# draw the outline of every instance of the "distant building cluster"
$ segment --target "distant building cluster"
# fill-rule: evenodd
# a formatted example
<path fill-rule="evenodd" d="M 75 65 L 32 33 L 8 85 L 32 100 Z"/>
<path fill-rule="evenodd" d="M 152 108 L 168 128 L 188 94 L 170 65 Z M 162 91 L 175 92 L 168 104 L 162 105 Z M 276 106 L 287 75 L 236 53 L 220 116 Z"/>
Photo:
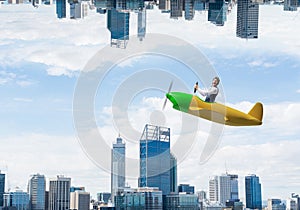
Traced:
<path fill-rule="evenodd" d="M 259 4 L 283 4 L 284 11 L 297 11 L 297 9 L 300 5 L 300 0 L 53 0 L 29 0 L 36 8 L 40 4 L 56 4 L 56 13 L 58 18 L 67 18 L 67 4 L 69 4 L 69 17 L 72 19 L 78 19 L 86 17 L 88 14 L 88 10 L 96 10 L 96 12 L 102 15 L 107 15 L 107 28 L 111 34 L 111 39 L 110 43 L 112 47 L 122 48 L 126 48 L 129 38 L 129 23 L 131 13 L 135 13 L 138 17 L 137 32 L 139 40 L 141 41 L 145 38 L 146 32 L 146 28 L 147 10 L 152 10 L 156 5 L 162 13 L 170 13 L 170 18 L 175 19 L 183 18 L 186 20 L 193 20 L 195 15 L 195 11 L 203 11 L 207 12 L 207 20 L 212 23 L 218 26 L 224 26 L 227 19 L 227 16 L 235 5 L 237 5 L 237 14 L 236 37 L 247 39 L 258 39 L 259 13 Z M 0 2 L 6 1 L 10 4 L 18 4 L 23 3 L 24 0 L 0 0 Z"/>
<path fill-rule="evenodd" d="M 113 144 L 111 152 L 111 192 L 99 192 L 96 199 L 91 199 L 90 193 L 85 191 L 85 187 L 71 186 L 71 178 L 60 175 L 49 179 L 49 190 L 46 190 L 46 180 L 44 175 L 38 174 L 33 175 L 29 178 L 27 193 L 17 188 L 14 190 L 9 189 L 5 193 L 5 174 L 0 172 L 0 210 L 103 210 L 107 209 L 120 210 L 235 210 L 300 210 L 300 197 L 293 193 L 290 198 L 286 201 L 277 198 L 267 199 L 267 205 L 263 206 L 262 195 L 262 187 L 259 177 L 254 174 L 247 175 L 244 180 L 245 196 L 244 204 L 240 199 L 238 175 L 226 173 L 221 175 L 211 176 L 208 181 L 209 186 L 208 191 L 195 191 L 195 187 L 187 183 L 177 184 L 177 161 L 175 156 L 171 153 L 170 144 L 171 146 L 170 128 L 146 124 L 144 128 L 143 133 L 139 141 L 139 170 L 138 187 L 134 188 L 126 185 L 126 145 L 120 135 Z"/>
<path fill-rule="evenodd" d="M 17 187 L 15 190 L 8 189 L 8 193 L 4 191 L 5 187 L 5 174 L 2 174 L 0 170 L 0 209 L 3 210 L 90 210 L 90 193 L 85 191 L 85 187 L 71 187 L 71 178 L 65 177 L 59 174 L 56 178 L 51 178 L 49 182 L 49 191 L 46 190 L 46 181 L 45 176 L 40 174 L 36 174 L 32 175 L 28 182 L 28 186 L 27 193 Z"/>

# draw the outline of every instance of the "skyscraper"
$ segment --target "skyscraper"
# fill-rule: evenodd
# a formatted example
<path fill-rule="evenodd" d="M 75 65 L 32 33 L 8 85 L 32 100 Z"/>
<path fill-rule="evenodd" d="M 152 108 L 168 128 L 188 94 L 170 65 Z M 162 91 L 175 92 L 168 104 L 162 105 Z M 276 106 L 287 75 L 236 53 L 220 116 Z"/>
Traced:
<path fill-rule="evenodd" d="M 183 7 L 183 0 L 171 0 L 170 14 L 170 18 L 179 19 L 177 18 L 182 17 Z"/>
<path fill-rule="evenodd" d="M 232 174 L 228 174 L 228 175 L 230 178 L 230 187 L 231 185 L 230 189 L 231 187 L 230 194 L 230 200 L 237 200 L 239 199 L 238 184 L 238 175 Z"/>
<path fill-rule="evenodd" d="M 259 10 L 259 3 L 255 0 L 238 0 L 237 5 L 237 21 L 236 36 L 242 38 L 258 38 L 258 30 Z"/>
<path fill-rule="evenodd" d="M 139 187 L 157 187 L 161 190 L 163 195 L 169 194 L 171 190 L 171 180 L 170 175 L 171 165 L 170 142 L 170 128 L 162 127 L 151 125 L 146 124 L 142 136 L 140 140 L 140 168 Z"/>
<path fill-rule="evenodd" d="M 56 13 L 58 18 L 66 18 L 66 0 L 56 0 Z"/>
<path fill-rule="evenodd" d="M 218 202 L 222 204 L 224 206 L 226 205 L 226 201 L 231 200 L 237 200 L 238 198 L 238 183 L 237 179 L 238 177 L 237 175 L 223 174 L 225 175 L 218 176 L 214 176 L 209 182 L 209 195 L 210 201 L 214 202 Z"/>
<path fill-rule="evenodd" d="M 285 0 L 284 3 L 284 11 L 297 11 L 298 4 L 298 0 Z"/>
<path fill-rule="evenodd" d="M 117 143 L 113 144 L 113 147 L 111 155 L 111 200 L 114 201 L 114 194 L 115 196 L 119 188 L 124 188 L 125 186 L 125 143 L 122 142 L 122 138 L 118 137 L 116 142 Z"/>
<path fill-rule="evenodd" d="M 194 4 L 194 0 L 185 0 L 184 5 L 185 15 L 185 19 L 188 20 L 192 20 L 194 17 L 195 13 Z"/>
<path fill-rule="evenodd" d="M 138 37 L 141 42 L 145 37 L 146 31 L 146 9 L 142 9 L 144 10 L 138 11 Z"/>
<path fill-rule="evenodd" d="M 159 9 L 163 11 L 163 12 L 167 12 L 170 11 L 171 7 L 171 0 L 160 0 L 159 3 Z"/>
<path fill-rule="evenodd" d="M 171 163 L 170 178 L 171 179 L 170 184 L 171 188 L 171 192 L 175 192 L 176 193 L 178 192 L 177 183 L 177 160 L 175 156 L 171 153 L 171 160 L 170 158 Z"/>
<path fill-rule="evenodd" d="M 114 46 L 118 48 L 126 48 L 127 43 L 129 39 L 129 23 L 130 13 L 128 12 L 120 12 L 114 8 L 111 9 L 107 11 L 107 27 L 108 29 L 111 33 L 111 46 Z"/>
<path fill-rule="evenodd" d="M 71 178 L 63 177 L 65 176 L 59 176 L 59 174 L 56 178 L 50 179 L 49 190 L 49 210 L 69 210 L 70 208 L 70 192 Z"/>
<path fill-rule="evenodd" d="M 227 174 L 225 175 L 218 176 L 218 177 L 219 191 L 218 200 L 221 204 L 225 206 L 227 200 L 230 200 L 231 194 L 231 187 L 230 176 L 228 176 Z"/>
<path fill-rule="evenodd" d="M 226 16 L 227 10 L 227 5 L 225 2 L 225 0 L 214 0 L 216 1 L 209 2 L 208 17 L 208 21 L 209 21 L 219 26 L 223 26 L 227 18 Z"/>
<path fill-rule="evenodd" d="M 262 202 L 261 189 L 261 185 L 259 182 L 259 177 L 255 175 L 250 175 L 245 177 L 245 184 L 246 202 L 246 208 L 255 209 L 262 209 Z"/>
<path fill-rule="evenodd" d="M 218 188 L 218 178 L 219 177 L 216 176 L 212 177 L 209 181 L 209 200 L 212 202 L 217 202 L 218 200 L 218 193 L 219 195 Z"/>
<path fill-rule="evenodd" d="M 2 174 L 0 170 L 0 207 L 4 206 L 3 205 L 3 197 L 5 190 L 5 174 Z"/>
<path fill-rule="evenodd" d="M 28 191 L 30 198 L 30 209 L 33 210 L 44 210 L 45 208 L 45 192 L 46 184 L 44 175 L 36 174 L 31 177 L 28 184 Z"/>

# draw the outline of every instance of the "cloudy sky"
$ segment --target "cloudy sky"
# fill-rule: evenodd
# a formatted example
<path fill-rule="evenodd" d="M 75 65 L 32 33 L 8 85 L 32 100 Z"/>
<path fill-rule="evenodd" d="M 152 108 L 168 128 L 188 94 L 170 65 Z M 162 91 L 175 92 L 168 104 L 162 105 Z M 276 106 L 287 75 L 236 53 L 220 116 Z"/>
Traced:
<path fill-rule="evenodd" d="M 147 12 L 147 32 L 145 40 L 139 43 L 136 37 L 131 37 L 128 46 L 138 43 L 140 46 L 147 45 L 152 33 L 158 33 L 181 40 L 197 48 L 201 54 L 212 65 L 210 70 L 221 77 L 222 93 L 218 97 L 228 105 L 246 112 L 258 101 L 264 103 L 264 118 L 262 126 L 241 128 L 225 127 L 217 141 L 218 147 L 205 162 L 200 162 L 200 155 L 212 130 L 216 125 L 207 121 L 182 114 L 171 108 L 169 103 L 163 113 L 161 109 L 164 99 L 164 90 L 168 89 L 171 76 L 176 78 L 173 86 L 173 90 L 187 90 L 193 87 L 194 82 L 207 80 L 207 69 L 200 68 L 200 78 L 196 78 L 194 73 L 180 60 L 160 55 L 135 55 L 121 60 L 109 70 L 97 85 L 92 110 L 97 126 L 96 133 L 100 133 L 107 147 L 111 147 L 119 132 L 126 142 L 127 156 L 132 162 L 127 164 L 128 184 L 133 187 L 137 186 L 138 167 L 133 166 L 138 162 L 138 141 L 145 123 L 160 124 L 171 128 L 172 135 L 171 142 L 173 151 L 180 145 L 188 145 L 182 153 L 178 152 L 178 183 L 189 183 L 196 186 L 196 190 L 207 190 L 209 177 L 227 172 L 239 174 L 240 198 L 244 198 L 244 176 L 251 174 L 259 175 L 262 186 L 263 199 L 276 198 L 287 199 L 292 192 L 299 193 L 300 181 L 299 149 L 300 145 L 299 125 L 300 121 L 300 42 L 299 38 L 300 20 L 299 12 L 284 12 L 282 6 L 266 6 L 260 6 L 259 40 L 243 40 L 235 37 L 236 15 L 236 7 L 229 15 L 224 27 L 218 27 L 206 21 L 207 12 L 197 12 L 194 21 L 170 20 L 168 14 L 162 14 L 156 9 Z M 40 173 L 50 178 L 60 174 L 71 177 L 73 186 L 83 186 L 95 196 L 96 192 L 110 191 L 110 171 L 95 160 L 80 137 L 73 114 L 74 110 L 73 98 L 78 93 L 79 79 L 92 62 L 98 59 L 100 65 L 102 59 L 96 56 L 107 54 L 107 58 L 125 52 L 121 49 L 107 50 L 111 35 L 106 28 L 106 17 L 90 10 L 87 18 L 79 20 L 57 19 L 54 6 L 40 6 L 37 10 L 30 5 L 0 5 L 0 96 L 1 129 L 0 138 L 0 169 L 7 174 L 7 185 L 5 189 L 19 187 L 25 190 L 30 174 Z M 131 13 L 130 21 L 130 34 L 135 36 L 137 18 L 135 13 Z M 195 123 L 196 128 L 191 132 L 184 132 L 181 127 Z M 100 143 L 99 158 L 110 160 Z M 127 101 L 123 104 L 119 100 L 123 96 Z"/>

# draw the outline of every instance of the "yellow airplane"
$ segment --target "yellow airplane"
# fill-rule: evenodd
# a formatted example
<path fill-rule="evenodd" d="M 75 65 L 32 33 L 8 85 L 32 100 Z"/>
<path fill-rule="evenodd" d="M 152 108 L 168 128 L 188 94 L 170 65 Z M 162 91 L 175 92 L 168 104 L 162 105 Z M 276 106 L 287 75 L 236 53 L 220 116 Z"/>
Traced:
<path fill-rule="evenodd" d="M 247 114 L 240 111 L 224 105 L 214 102 L 215 103 L 206 102 L 201 99 L 197 96 L 190 94 L 179 92 L 170 92 L 165 95 L 172 103 L 174 109 L 191 114 L 195 116 L 203 118 L 214 122 L 232 126 L 253 126 L 262 124 L 263 112 L 263 105 L 258 102 L 253 107 Z"/>

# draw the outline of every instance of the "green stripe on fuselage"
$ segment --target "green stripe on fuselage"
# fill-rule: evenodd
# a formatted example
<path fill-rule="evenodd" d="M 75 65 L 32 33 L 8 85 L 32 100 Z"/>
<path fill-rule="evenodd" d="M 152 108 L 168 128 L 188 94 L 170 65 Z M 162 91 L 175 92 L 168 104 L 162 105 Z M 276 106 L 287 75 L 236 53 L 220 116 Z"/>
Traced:
<path fill-rule="evenodd" d="M 189 111 L 189 107 L 192 100 L 193 95 L 192 94 L 188 94 L 180 92 L 169 92 L 171 93 L 167 93 L 166 96 L 173 104 L 173 108 L 178 110 L 180 111 L 187 112 Z"/>

